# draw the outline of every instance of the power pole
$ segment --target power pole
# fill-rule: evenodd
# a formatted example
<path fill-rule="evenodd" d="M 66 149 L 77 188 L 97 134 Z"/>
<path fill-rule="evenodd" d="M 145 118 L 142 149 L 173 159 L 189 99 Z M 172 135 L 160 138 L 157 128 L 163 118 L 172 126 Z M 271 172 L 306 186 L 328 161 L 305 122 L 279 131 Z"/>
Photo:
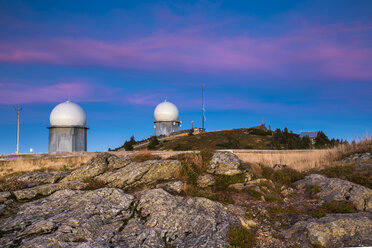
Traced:
<path fill-rule="evenodd" d="M 204 132 L 205 129 L 205 114 L 204 99 L 204 85 L 202 85 L 202 126 Z"/>
<path fill-rule="evenodd" d="M 14 107 L 17 112 L 17 143 L 16 154 L 19 154 L 19 135 L 20 119 L 19 120 L 20 113 L 21 109 L 22 111 L 22 106 L 19 105 Z"/>

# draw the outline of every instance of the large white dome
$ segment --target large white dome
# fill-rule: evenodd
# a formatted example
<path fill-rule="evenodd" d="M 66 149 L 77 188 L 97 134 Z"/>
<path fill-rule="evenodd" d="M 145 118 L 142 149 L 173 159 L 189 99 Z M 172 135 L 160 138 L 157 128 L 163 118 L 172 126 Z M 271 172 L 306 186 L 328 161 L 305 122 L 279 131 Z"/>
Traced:
<path fill-rule="evenodd" d="M 69 101 L 67 101 L 57 105 L 52 111 L 50 115 L 50 125 L 53 126 L 85 126 L 86 124 L 86 114 L 85 112 L 79 105 Z"/>
<path fill-rule="evenodd" d="M 178 109 L 173 103 L 164 101 L 166 102 L 163 102 L 158 105 L 157 106 L 154 111 L 154 115 L 155 121 L 178 121 L 179 113 Z"/>

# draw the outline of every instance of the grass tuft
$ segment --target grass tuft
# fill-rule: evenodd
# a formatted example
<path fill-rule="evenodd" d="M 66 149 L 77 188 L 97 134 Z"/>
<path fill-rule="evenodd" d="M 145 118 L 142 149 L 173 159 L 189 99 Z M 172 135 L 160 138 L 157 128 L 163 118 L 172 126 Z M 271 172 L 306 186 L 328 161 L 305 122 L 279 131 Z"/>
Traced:
<path fill-rule="evenodd" d="M 250 248 L 254 246 L 255 242 L 255 233 L 252 231 L 242 226 L 231 226 L 227 234 L 228 240 L 230 244 L 230 247 L 239 248 Z"/>

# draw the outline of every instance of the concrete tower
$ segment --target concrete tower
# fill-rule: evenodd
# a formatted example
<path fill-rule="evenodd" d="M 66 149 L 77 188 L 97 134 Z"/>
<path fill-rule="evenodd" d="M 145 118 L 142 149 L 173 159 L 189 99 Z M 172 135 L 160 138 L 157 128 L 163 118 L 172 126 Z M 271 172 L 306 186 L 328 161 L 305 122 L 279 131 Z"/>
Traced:
<path fill-rule="evenodd" d="M 154 115 L 155 121 L 154 120 L 155 136 L 159 136 L 163 135 L 168 136 L 172 133 L 178 131 L 178 127 L 180 126 L 180 121 L 178 120 L 179 116 L 179 112 L 177 107 L 172 103 L 170 102 L 165 101 L 157 105 L 157 106 L 154 111 Z"/>
<path fill-rule="evenodd" d="M 49 138 L 49 153 L 72 152 L 87 151 L 87 133 L 88 127 L 86 127 L 86 114 L 84 110 L 77 104 L 73 103 L 69 101 L 66 101 L 57 105 L 52 111 L 50 115 Z"/>

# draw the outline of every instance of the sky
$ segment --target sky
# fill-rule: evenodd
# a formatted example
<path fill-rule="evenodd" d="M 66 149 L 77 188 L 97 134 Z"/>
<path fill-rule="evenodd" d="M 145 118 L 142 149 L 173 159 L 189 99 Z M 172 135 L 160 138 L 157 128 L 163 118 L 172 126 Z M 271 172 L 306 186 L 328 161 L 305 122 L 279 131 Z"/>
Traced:
<path fill-rule="evenodd" d="M 372 133 L 372 0 L 346 0 L 272 0 L 250 1 L 222 0 L 182 1 L 170 0 L 158 1 L 36 0 L 30 1 L 0 0 L 0 154 L 14 153 L 16 149 L 16 112 L 13 107 L 21 103 L 20 153 L 28 153 L 31 147 L 37 153 L 48 152 L 48 128 L 50 111 L 59 103 L 69 99 L 81 105 L 88 115 L 88 151 L 101 151 L 120 146 L 133 135 L 139 140 L 154 134 L 153 113 L 155 106 L 166 99 L 178 106 L 183 129 L 201 125 L 201 86 L 205 86 L 206 130 L 216 130 L 249 127 L 261 124 L 262 120 L 273 129 L 287 127 L 295 132 L 323 130 L 330 138 L 353 140 Z"/>

